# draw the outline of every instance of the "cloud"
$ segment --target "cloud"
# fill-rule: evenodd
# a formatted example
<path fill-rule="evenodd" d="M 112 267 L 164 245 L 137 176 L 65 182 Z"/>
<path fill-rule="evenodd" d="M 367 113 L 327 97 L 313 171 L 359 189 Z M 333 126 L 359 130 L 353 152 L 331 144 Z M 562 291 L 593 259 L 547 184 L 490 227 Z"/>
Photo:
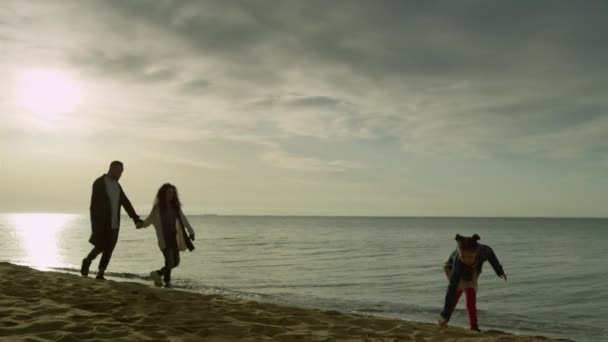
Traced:
<path fill-rule="evenodd" d="M 183 83 L 182 85 L 181 83 L 180 89 L 186 93 L 190 93 L 195 94 L 201 93 L 208 89 L 211 85 L 210 81 L 206 79 L 195 79 Z"/>
<path fill-rule="evenodd" d="M 524 152 L 545 154 L 557 158 L 580 158 L 582 153 L 591 152 L 602 149 L 608 149 L 608 143 L 603 139 L 608 131 L 608 116 L 604 116 L 596 119 L 583 122 L 579 124 L 570 126 L 557 132 L 549 132 L 532 136 L 529 136 L 517 141 L 513 141 L 511 144 L 514 150 L 522 150 Z"/>
<path fill-rule="evenodd" d="M 511 2 L 507 4 L 469 0 L 457 4 L 447 1 L 413 2 L 293 1 L 251 3 L 210 1 L 135 1 L 61 2 L 57 5 L 15 6 L 17 15 L 33 20 L 48 10 L 56 16 L 47 16 L 37 28 L 56 25 L 70 46 L 66 53 L 73 63 L 97 75 L 139 82 L 156 91 L 143 94 L 142 98 L 164 94 L 173 100 L 155 102 L 135 115 L 148 119 L 157 108 L 167 108 L 173 117 L 192 119 L 188 130 L 211 132 L 202 135 L 220 139 L 224 136 L 273 146 L 286 139 L 306 138 L 327 141 L 392 141 L 409 153 L 450 156 L 488 157 L 500 152 L 546 156 L 584 155 L 603 143 L 608 127 L 600 123 L 608 113 L 608 100 L 601 94 L 608 84 L 608 71 L 603 65 L 608 58 L 608 46 L 603 43 L 608 27 L 602 15 L 606 9 L 605 2 Z M 82 27 L 78 32 L 67 33 L 73 24 L 60 9 L 63 5 Z M 570 132 L 580 127 L 592 133 L 585 138 Z M 179 128 L 182 123 L 176 119 L 162 124 Z M 2 36 L 15 34 L 0 29 Z M 33 36 L 25 32 L 19 38 Z"/>
<path fill-rule="evenodd" d="M 363 164 L 355 162 L 343 160 L 331 160 L 327 161 L 311 157 L 301 157 L 293 156 L 284 151 L 278 150 L 271 151 L 268 151 L 261 154 L 261 160 L 276 167 L 285 169 L 301 171 L 328 172 L 340 172 L 352 169 L 366 168 Z"/>
<path fill-rule="evenodd" d="M 73 62 L 81 67 L 106 76 L 114 76 L 132 79 L 142 82 L 155 82 L 170 81 L 179 77 L 180 71 L 165 60 L 157 57 L 152 58 L 132 53 L 121 54 L 113 53 L 109 53 L 99 49 L 95 49 L 73 57 Z"/>
<path fill-rule="evenodd" d="M 366 103 L 353 103 L 347 98 L 324 96 L 288 95 L 278 96 L 258 99 L 244 108 L 247 112 L 263 113 L 266 122 L 273 125 L 282 136 L 307 137 L 325 140 L 344 140 L 371 139 L 383 137 L 391 133 L 390 124 L 385 113 L 366 112 Z M 402 119 L 393 117 L 396 121 Z"/>
<path fill-rule="evenodd" d="M 226 165 L 215 163 L 208 162 L 192 157 L 183 157 L 168 153 L 165 154 L 152 152 L 145 152 L 140 155 L 145 158 L 152 159 L 155 161 L 171 165 L 178 165 L 191 167 L 196 168 L 214 170 L 229 170 L 233 168 Z"/>
<path fill-rule="evenodd" d="M 338 107 L 343 103 L 338 99 L 325 96 L 310 96 L 306 97 L 295 98 L 287 101 L 287 105 L 297 108 L 300 107 L 308 108 L 312 107 L 323 108 L 328 108 L 330 109 Z"/>

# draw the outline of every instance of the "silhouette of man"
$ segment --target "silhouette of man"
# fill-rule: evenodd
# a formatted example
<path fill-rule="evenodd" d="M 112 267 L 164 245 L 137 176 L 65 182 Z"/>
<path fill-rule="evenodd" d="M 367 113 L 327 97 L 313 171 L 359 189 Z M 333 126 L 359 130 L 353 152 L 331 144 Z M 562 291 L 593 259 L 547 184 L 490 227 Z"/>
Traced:
<path fill-rule="evenodd" d="M 121 208 L 122 206 L 137 225 L 143 222 L 136 213 L 132 205 L 118 182 L 124 170 L 123 163 L 119 161 L 113 161 L 110 165 L 108 172 L 95 180 L 92 187 L 92 193 L 90 207 L 90 214 L 92 233 L 89 242 L 95 246 L 82 262 L 81 273 L 84 276 L 88 276 L 90 266 L 93 260 L 100 254 L 102 255 L 98 268 L 97 279 L 105 280 L 104 275 L 117 242 L 119 233 Z"/>

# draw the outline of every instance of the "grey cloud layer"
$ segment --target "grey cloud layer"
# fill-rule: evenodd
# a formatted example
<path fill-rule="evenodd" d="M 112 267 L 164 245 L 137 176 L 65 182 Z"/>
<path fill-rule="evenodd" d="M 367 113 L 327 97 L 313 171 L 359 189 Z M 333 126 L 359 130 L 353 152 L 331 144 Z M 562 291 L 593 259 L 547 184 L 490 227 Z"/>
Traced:
<path fill-rule="evenodd" d="M 416 153 L 480 156 L 501 150 L 517 153 L 540 153 L 547 156 L 587 153 L 606 144 L 601 136 L 608 136 L 608 101 L 601 96 L 608 83 L 605 62 L 608 58 L 608 44 L 604 43 L 608 28 L 604 18 L 608 3 L 601 1 L 572 2 L 566 1 L 434 1 L 414 2 L 396 1 L 108 1 L 77 5 L 83 16 L 96 17 L 108 34 L 106 39 L 98 33 L 82 51 L 73 51 L 72 60 L 85 68 L 142 81 L 170 85 L 177 96 L 193 102 L 213 98 L 230 104 L 222 108 L 226 116 L 251 123 L 226 131 L 230 134 L 259 134 L 262 140 L 288 136 L 301 136 L 327 140 L 370 139 L 393 139 L 405 150 Z M 286 155 L 268 152 L 266 160 L 287 160 Z M 122 31 L 125 42 L 114 43 Z M 579 136 L 580 132 L 591 132 L 586 139 Z"/>

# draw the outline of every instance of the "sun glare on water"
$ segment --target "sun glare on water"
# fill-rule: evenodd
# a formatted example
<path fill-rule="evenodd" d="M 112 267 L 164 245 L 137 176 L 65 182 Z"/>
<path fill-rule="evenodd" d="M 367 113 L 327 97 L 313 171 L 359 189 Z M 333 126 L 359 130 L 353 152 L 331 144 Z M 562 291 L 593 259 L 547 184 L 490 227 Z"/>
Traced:
<path fill-rule="evenodd" d="M 72 111 L 80 105 L 83 99 L 81 85 L 78 81 L 71 73 L 57 69 L 28 69 L 17 74 L 16 87 L 16 103 L 21 108 L 37 114 L 50 114 L 67 113 Z"/>
<path fill-rule="evenodd" d="M 14 227 L 22 249 L 25 253 L 24 262 L 31 266 L 38 267 L 42 267 L 57 266 L 62 264 L 62 258 L 58 246 L 64 229 L 73 219 L 73 215 L 59 214 L 13 214 L 9 216 L 9 220 Z"/>

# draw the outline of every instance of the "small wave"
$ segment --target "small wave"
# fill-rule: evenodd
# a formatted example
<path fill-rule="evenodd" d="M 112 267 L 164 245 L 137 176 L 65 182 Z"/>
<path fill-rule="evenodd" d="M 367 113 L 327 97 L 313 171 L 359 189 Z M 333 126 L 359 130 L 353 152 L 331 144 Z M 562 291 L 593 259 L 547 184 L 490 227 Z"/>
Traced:
<path fill-rule="evenodd" d="M 118 278 L 131 279 L 147 280 L 151 280 L 151 277 L 148 275 L 124 272 L 105 272 L 104 275 L 106 276 Z M 80 274 L 80 269 L 71 267 L 50 267 L 47 269 L 58 271 L 62 271 L 72 273 L 76 273 Z M 96 271 L 91 271 L 91 274 L 96 274 Z"/>
<path fill-rule="evenodd" d="M 264 294 L 244 291 L 214 286 L 205 286 L 205 285 L 186 278 L 177 278 L 172 281 L 172 287 L 177 290 L 182 290 L 199 293 L 207 295 L 220 295 L 234 298 L 252 300 L 263 300 L 271 302 L 271 296 Z M 105 276 L 120 280 L 121 279 L 140 282 L 147 282 L 152 287 L 152 278 L 148 275 L 124 272 L 106 272 Z M 58 271 L 79 274 L 80 274 L 80 269 L 69 267 L 49 267 L 44 270 Z M 95 275 L 94 270 L 90 274 Z"/>
<path fill-rule="evenodd" d="M 256 242 L 254 243 L 237 243 L 225 245 L 227 247 L 232 247 L 230 248 L 237 247 L 257 247 L 270 245 L 270 243 L 266 242 Z"/>
<path fill-rule="evenodd" d="M 314 288 L 331 288 L 350 287 L 355 286 L 378 285 L 385 285 L 387 282 L 367 282 L 363 283 L 359 282 L 360 283 L 345 283 L 323 284 L 314 284 L 310 283 L 296 284 L 290 284 L 280 285 L 274 284 L 262 285 L 258 285 L 244 286 L 244 288 L 253 289 L 287 289 Z"/>

